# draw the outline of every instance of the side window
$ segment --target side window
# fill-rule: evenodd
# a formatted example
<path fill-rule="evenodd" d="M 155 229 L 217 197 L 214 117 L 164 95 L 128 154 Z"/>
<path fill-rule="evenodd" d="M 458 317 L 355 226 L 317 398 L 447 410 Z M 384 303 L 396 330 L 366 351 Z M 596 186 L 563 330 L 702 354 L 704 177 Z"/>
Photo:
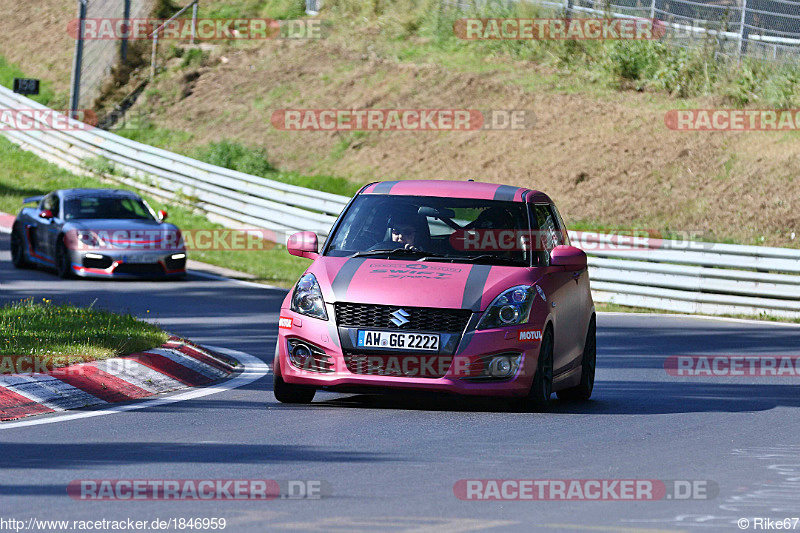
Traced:
<path fill-rule="evenodd" d="M 549 205 L 545 204 L 536 204 L 534 207 L 534 218 L 538 229 L 537 238 L 537 244 L 548 252 L 552 251 L 552 249 L 560 243 L 560 233 L 557 220 Z"/>
<path fill-rule="evenodd" d="M 43 199 L 42 206 L 42 210 L 49 210 L 53 213 L 54 217 L 59 217 L 59 198 L 54 194 L 50 194 Z"/>
<path fill-rule="evenodd" d="M 566 245 L 571 245 L 570 241 L 569 236 L 566 225 L 565 225 L 561 216 L 557 208 L 553 205 L 551 207 L 555 214 L 558 225 L 562 236 L 562 240 L 561 244 Z"/>

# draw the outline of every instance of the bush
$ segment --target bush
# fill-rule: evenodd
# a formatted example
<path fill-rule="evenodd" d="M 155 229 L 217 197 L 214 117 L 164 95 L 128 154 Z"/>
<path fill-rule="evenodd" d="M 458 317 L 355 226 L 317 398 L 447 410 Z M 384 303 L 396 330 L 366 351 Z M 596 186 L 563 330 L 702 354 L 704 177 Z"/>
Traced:
<path fill-rule="evenodd" d="M 217 143 L 212 143 L 198 149 L 195 157 L 210 164 L 262 177 L 268 177 L 277 171 L 269 162 L 266 149 L 251 149 L 235 142 L 222 141 Z"/>

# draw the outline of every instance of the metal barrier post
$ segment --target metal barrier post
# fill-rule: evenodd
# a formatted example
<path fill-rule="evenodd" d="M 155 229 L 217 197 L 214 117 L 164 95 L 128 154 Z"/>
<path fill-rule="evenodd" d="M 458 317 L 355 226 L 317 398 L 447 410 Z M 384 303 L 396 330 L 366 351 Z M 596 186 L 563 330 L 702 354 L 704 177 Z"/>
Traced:
<path fill-rule="evenodd" d="M 740 31 L 738 48 L 737 55 L 737 62 L 741 62 L 742 55 L 746 52 L 746 47 L 745 40 L 747 39 L 746 24 L 746 20 L 747 0 L 742 0 L 742 10 L 740 22 Z"/>
<path fill-rule="evenodd" d="M 154 32 L 154 34 L 151 57 L 150 79 L 151 81 L 154 79 L 156 72 L 156 60 L 158 41 L 158 34 L 160 28 Z"/>
<path fill-rule="evenodd" d="M 84 29 L 87 12 L 87 8 L 88 0 L 78 0 L 79 8 L 79 17 L 78 38 L 76 39 L 75 52 L 73 64 L 70 104 L 70 113 L 72 117 L 77 119 L 77 110 L 79 106 L 82 63 L 83 57 Z"/>
<path fill-rule="evenodd" d="M 196 44 L 195 43 L 196 34 L 197 28 L 198 4 L 199 2 L 195 2 L 193 6 L 192 25 L 192 31 L 190 43 L 192 45 Z"/>

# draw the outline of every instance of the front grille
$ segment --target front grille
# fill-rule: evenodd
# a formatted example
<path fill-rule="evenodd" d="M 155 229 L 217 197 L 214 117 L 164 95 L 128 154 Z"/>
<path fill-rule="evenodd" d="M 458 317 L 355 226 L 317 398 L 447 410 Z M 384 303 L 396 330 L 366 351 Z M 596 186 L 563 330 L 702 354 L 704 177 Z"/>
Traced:
<path fill-rule="evenodd" d="M 460 333 L 464 330 L 471 315 L 471 310 L 407 307 L 349 303 L 334 303 L 337 324 L 341 327 L 368 328 L 382 328 L 399 329 L 391 320 L 391 313 L 401 308 L 408 313 L 410 322 L 401 329 L 408 330 L 434 331 L 448 333 Z"/>
<path fill-rule="evenodd" d="M 115 274 L 147 275 L 162 275 L 165 273 L 162 265 L 158 263 L 152 264 L 123 263 L 118 265 L 114 271 Z"/>
<path fill-rule="evenodd" d="M 111 258 L 103 256 L 102 258 L 88 258 L 84 257 L 82 261 L 82 265 L 87 268 L 102 269 L 106 269 L 111 266 L 113 262 Z"/>
<path fill-rule="evenodd" d="M 372 355 L 360 354 L 358 355 L 345 355 L 344 359 L 349 371 L 354 374 L 414 378 L 439 378 L 445 375 L 451 366 L 453 357 L 434 354 L 411 355 L 407 354 L 376 354 Z"/>
<path fill-rule="evenodd" d="M 173 271 L 176 270 L 181 270 L 185 269 L 186 265 L 186 258 L 177 259 L 173 259 L 170 257 L 165 258 L 165 263 L 167 270 Z"/>

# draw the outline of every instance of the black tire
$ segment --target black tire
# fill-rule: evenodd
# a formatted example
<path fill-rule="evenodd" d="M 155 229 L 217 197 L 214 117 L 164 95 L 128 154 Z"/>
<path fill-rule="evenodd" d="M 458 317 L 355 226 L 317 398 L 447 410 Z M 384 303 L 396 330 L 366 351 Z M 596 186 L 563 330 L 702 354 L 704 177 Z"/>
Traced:
<path fill-rule="evenodd" d="M 517 406 L 525 410 L 541 411 L 545 411 L 549 406 L 552 393 L 553 373 L 553 347 L 554 345 L 552 329 L 548 327 L 543 336 L 536 370 L 529 394 L 518 402 Z"/>
<path fill-rule="evenodd" d="M 277 400 L 282 403 L 307 404 L 312 402 L 316 392 L 316 388 L 309 386 L 290 384 L 286 383 L 279 374 L 274 374 L 274 394 Z"/>
<path fill-rule="evenodd" d="M 584 401 L 589 399 L 592 395 L 595 378 L 596 362 L 596 321 L 594 315 L 590 323 L 584 347 L 583 357 L 581 363 L 581 381 L 577 386 L 557 392 L 557 395 L 560 400 L 575 401 Z"/>
<path fill-rule="evenodd" d="M 26 269 L 31 267 L 31 264 L 26 260 L 25 253 L 24 235 L 21 226 L 15 226 L 12 232 L 11 239 L 11 246 L 10 244 L 11 252 L 12 262 L 15 267 L 19 269 Z"/>
<path fill-rule="evenodd" d="M 63 237 L 59 236 L 57 240 L 57 245 L 55 258 L 56 264 L 56 268 L 58 276 L 63 279 L 69 279 L 73 277 L 70 258 L 68 251 L 63 241 Z"/>

